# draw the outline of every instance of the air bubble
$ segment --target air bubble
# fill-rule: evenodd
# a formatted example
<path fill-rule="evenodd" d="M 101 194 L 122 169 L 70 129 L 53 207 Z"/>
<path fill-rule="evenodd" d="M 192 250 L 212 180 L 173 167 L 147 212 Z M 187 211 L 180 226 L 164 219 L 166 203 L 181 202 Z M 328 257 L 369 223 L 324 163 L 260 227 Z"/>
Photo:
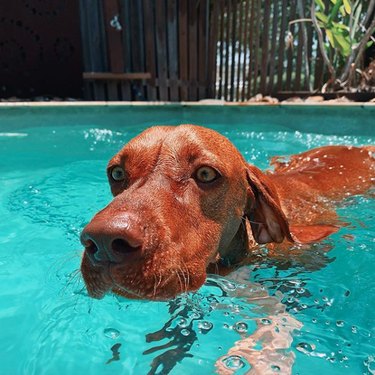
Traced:
<path fill-rule="evenodd" d="M 194 311 L 190 314 L 189 313 L 189 317 L 192 319 L 199 319 L 201 316 L 198 312 Z"/>
<path fill-rule="evenodd" d="M 189 324 L 187 320 L 184 318 L 180 318 L 177 324 L 178 324 L 178 326 L 182 328 L 186 328 Z"/>
<path fill-rule="evenodd" d="M 343 322 L 345 321 L 339 320 L 337 321 L 336 322 L 336 326 L 342 328 L 340 327 L 344 327 L 345 323 Z"/>
<path fill-rule="evenodd" d="M 185 336 L 189 336 L 190 335 L 190 331 L 187 329 L 182 329 L 181 332 L 182 335 Z"/>
<path fill-rule="evenodd" d="M 200 321 L 198 324 L 198 328 L 202 331 L 208 331 L 212 329 L 213 325 L 211 322 L 207 321 Z"/>
<path fill-rule="evenodd" d="M 261 323 L 265 325 L 270 325 L 272 322 L 272 320 L 266 318 L 262 318 L 264 319 L 261 319 Z"/>
<path fill-rule="evenodd" d="M 357 327 L 356 326 L 352 326 L 351 329 L 352 333 L 356 334 L 358 331 Z"/>
<path fill-rule="evenodd" d="M 281 368 L 279 366 L 275 365 L 271 365 L 271 368 L 273 372 L 280 372 L 281 370 Z"/>
<path fill-rule="evenodd" d="M 120 331 L 116 330 L 118 329 L 111 328 L 107 328 L 103 330 L 104 335 L 109 338 L 113 339 L 117 339 L 120 335 Z"/>
<path fill-rule="evenodd" d="M 247 332 L 248 329 L 248 325 L 244 322 L 239 322 L 235 324 L 234 329 L 236 331 L 239 333 L 243 333 Z"/>
<path fill-rule="evenodd" d="M 245 365 L 245 363 L 241 356 L 234 355 L 230 356 L 229 356 L 223 359 L 224 366 L 231 370 L 237 370 L 243 368 Z"/>
<path fill-rule="evenodd" d="M 298 344 L 297 343 L 296 350 L 297 350 L 302 353 L 307 355 L 311 355 L 316 347 L 308 343 L 302 342 Z"/>

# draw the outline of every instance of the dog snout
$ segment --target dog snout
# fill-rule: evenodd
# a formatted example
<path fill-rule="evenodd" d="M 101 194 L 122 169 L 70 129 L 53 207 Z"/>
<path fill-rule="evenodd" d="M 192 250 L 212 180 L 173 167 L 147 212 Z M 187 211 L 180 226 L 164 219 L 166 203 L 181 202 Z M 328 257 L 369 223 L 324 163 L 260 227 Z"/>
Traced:
<path fill-rule="evenodd" d="M 110 263 L 122 263 L 139 259 L 141 257 L 144 240 L 144 234 L 141 226 L 137 221 L 135 216 L 130 214 L 122 214 L 121 216 L 109 217 L 104 216 L 94 217 L 92 221 L 83 229 L 81 236 L 81 242 L 85 248 L 86 253 L 94 265 L 102 265 Z"/>

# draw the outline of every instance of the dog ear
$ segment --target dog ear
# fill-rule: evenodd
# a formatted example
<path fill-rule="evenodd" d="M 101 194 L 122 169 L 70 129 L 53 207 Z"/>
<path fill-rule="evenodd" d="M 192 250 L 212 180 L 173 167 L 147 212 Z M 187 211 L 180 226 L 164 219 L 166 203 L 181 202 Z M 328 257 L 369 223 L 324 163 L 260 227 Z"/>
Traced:
<path fill-rule="evenodd" d="M 273 184 L 268 177 L 257 168 L 249 165 L 247 168 L 248 196 L 247 205 L 245 211 L 245 217 L 249 220 L 254 238 L 257 243 L 261 244 L 273 242 L 280 243 L 286 238 L 291 242 L 294 242 L 289 229 L 289 225 L 286 217 L 281 208 L 278 196 Z"/>

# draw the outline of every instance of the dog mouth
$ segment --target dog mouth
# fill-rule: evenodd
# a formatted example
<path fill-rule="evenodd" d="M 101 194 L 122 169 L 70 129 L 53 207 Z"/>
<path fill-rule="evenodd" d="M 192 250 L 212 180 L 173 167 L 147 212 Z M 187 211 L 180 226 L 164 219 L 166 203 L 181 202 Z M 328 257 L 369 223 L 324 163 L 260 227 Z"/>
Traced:
<path fill-rule="evenodd" d="M 81 266 L 81 271 L 89 296 L 96 299 L 100 299 L 110 292 L 120 296 L 131 299 L 137 299 L 161 301 L 175 298 L 179 294 L 197 290 L 204 283 L 206 276 L 205 270 L 199 272 L 181 268 L 170 267 L 161 272 L 159 267 L 146 264 L 133 265 L 129 267 L 113 263 L 109 263 L 98 266 L 93 266 L 84 254 Z"/>

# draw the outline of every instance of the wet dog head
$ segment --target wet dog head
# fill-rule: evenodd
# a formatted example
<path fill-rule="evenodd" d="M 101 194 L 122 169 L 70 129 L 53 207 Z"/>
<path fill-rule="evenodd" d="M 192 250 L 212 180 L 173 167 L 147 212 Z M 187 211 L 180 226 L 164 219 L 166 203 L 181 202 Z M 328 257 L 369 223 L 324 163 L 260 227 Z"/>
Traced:
<path fill-rule="evenodd" d="M 110 204 L 98 213 L 84 229 L 81 235 L 81 241 L 85 248 L 81 266 L 81 270 L 88 291 L 91 296 L 99 298 L 109 291 L 129 298 L 168 299 L 182 292 L 198 289 L 205 281 L 207 267 L 221 258 L 229 262 L 236 261 L 247 250 L 246 219 L 250 222 L 254 238 L 258 243 L 281 242 L 285 236 L 290 237 L 287 221 L 280 208 L 277 196 L 266 176 L 256 168 L 248 165 L 231 142 L 213 130 L 191 125 L 183 125 L 176 127 L 155 127 L 148 129 L 132 140 L 110 160 L 107 170 L 109 181 L 114 198 Z"/>

